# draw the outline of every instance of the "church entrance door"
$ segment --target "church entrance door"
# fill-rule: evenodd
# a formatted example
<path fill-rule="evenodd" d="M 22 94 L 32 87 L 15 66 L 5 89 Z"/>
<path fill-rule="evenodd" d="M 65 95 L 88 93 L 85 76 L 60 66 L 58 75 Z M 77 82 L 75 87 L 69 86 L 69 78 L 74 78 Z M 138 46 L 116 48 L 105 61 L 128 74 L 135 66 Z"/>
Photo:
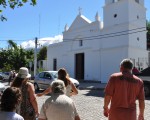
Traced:
<path fill-rule="evenodd" d="M 84 80 L 84 53 L 79 53 L 75 55 L 75 75 L 76 79 L 80 80 Z"/>

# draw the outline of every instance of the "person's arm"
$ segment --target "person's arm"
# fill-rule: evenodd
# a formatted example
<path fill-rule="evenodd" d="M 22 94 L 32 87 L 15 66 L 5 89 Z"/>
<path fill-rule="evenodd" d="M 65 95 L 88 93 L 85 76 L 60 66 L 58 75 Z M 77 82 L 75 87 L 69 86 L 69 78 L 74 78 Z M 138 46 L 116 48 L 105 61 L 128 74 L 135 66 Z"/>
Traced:
<path fill-rule="evenodd" d="M 38 120 L 45 120 L 47 119 L 38 118 Z"/>
<path fill-rule="evenodd" d="M 33 84 L 28 82 L 28 90 L 30 99 L 30 103 L 31 103 L 34 109 L 37 116 L 39 115 L 38 106 L 36 97 L 34 88 Z"/>
<path fill-rule="evenodd" d="M 70 96 L 75 95 L 79 94 L 78 93 L 78 90 L 69 78 L 70 78 L 68 73 L 66 77 L 66 78 L 71 86 L 71 91 Z"/>
<path fill-rule="evenodd" d="M 139 102 L 139 113 L 138 120 L 144 120 L 144 114 L 145 104 L 144 100 L 138 100 Z"/>
<path fill-rule="evenodd" d="M 41 93 L 38 93 L 37 96 L 39 97 L 45 95 L 49 93 L 51 93 L 51 87 L 49 86 L 48 88 Z"/>
<path fill-rule="evenodd" d="M 109 115 L 109 110 L 108 106 L 111 100 L 111 96 L 107 95 L 105 95 L 104 100 L 104 104 L 103 109 L 104 109 L 103 113 L 105 117 L 108 117 Z"/>
<path fill-rule="evenodd" d="M 78 114 L 76 117 L 75 115 L 75 120 L 80 120 L 80 118 Z"/>
<path fill-rule="evenodd" d="M 73 95 L 77 95 L 78 93 L 78 91 L 74 84 L 70 81 L 71 86 L 72 90 L 73 91 L 69 94 Z"/>

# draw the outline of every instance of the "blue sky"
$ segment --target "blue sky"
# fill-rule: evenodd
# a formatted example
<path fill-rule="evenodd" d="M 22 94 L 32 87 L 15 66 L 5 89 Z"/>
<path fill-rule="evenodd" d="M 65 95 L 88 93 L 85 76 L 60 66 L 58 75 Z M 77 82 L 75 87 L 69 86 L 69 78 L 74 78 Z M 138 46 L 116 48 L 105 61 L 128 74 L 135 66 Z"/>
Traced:
<path fill-rule="evenodd" d="M 3 15 L 9 19 L 5 22 L 0 22 L 0 48 L 5 48 L 7 45 L 7 40 L 13 40 L 18 44 L 20 44 L 27 41 L 32 40 L 36 37 L 41 38 L 49 38 L 54 40 L 62 37 L 59 36 L 64 31 L 64 27 L 67 23 L 69 27 L 78 14 L 78 10 L 80 6 L 82 9 L 82 14 L 88 18 L 89 20 L 94 21 L 96 12 L 98 12 L 100 16 L 101 20 L 103 20 L 103 11 L 104 1 L 106 0 L 37 0 L 37 5 L 33 7 L 28 4 L 25 4 L 24 7 L 14 9 L 14 10 L 7 8 L 3 11 Z M 150 20 L 150 4 L 149 0 L 145 0 L 145 6 L 147 9 L 147 19 Z M 33 45 L 34 42 L 29 43 Z"/>

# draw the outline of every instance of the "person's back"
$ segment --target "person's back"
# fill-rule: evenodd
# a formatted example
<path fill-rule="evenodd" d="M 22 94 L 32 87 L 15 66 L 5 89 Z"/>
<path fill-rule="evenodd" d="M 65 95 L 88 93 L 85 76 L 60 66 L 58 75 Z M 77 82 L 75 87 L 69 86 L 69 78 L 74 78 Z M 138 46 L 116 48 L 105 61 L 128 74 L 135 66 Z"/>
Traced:
<path fill-rule="evenodd" d="M 78 114 L 74 103 L 73 100 L 64 94 L 65 90 L 65 86 L 63 81 L 61 80 L 56 80 L 52 82 L 51 86 L 52 90 L 52 94 L 43 104 L 40 112 L 39 119 L 40 120 L 80 120 L 80 118 Z"/>
<path fill-rule="evenodd" d="M 46 100 L 43 106 L 44 111 L 45 109 L 45 113 L 46 115 L 48 120 L 74 120 L 75 116 L 76 116 L 76 112 L 72 112 L 75 111 L 76 111 L 73 101 L 67 96 L 63 94 L 62 95 L 58 94 L 60 95 L 55 94 L 57 95 L 53 95 L 48 99 Z"/>
<path fill-rule="evenodd" d="M 139 104 L 139 116 L 138 114 L 139 119 L 138 120 L 143 120 L 144 116 L 144 110 L 145 106 L 144 99 L 145 101 L 144 91 L 144 87 L 143 82 L 141 79 L 134 75 L 132 73 L 133 64 L 131 60 L 129 59 L 124 59 L 120 64 L 120 72 L 112 74 L 107 84 L 105 89 L 104 106 L 104 115 L 110 120 L 137 120 L 136 118 L 136 100 L 138 100 Z M 109 103 L 110 105 L 110 110 L 109 107 Z"/>
<path fill-rule="evenodd" d="M 114 92 L 112 98 L 112 102 L 111 106 L 112 110 L 114 108 L 127 108 L 134 109 L 136 108 L 136 104 L 135 103 L 136 99 L 139 99 L 143 97 L 141 93 L 140 94 L 140 90 L 142 93 L 143 84 L 142 80 L 137 77 L 136 76 L 131 74 L 132 73 L 124 72 L 119 72 L 121 73 L 116 73 L 111 76 L 110 81 L 110 82 L 114 82 L 113 86 L 109 87 L 110 88 L 105 90 L 106 93 L 111 91 Z"/>
<path fill-rule="evenodd" d="M 17 87 L 21 89 L 22 96 L 22 100 L 20 104 L 20 106 L 18 110 L 18 111 L 22 117 L 26 120 L 35 120 L 39 113 L 38 111 L 38 107 L 37 100 L 35 94 L 34 85 L 30 82 L 27 81 L 30 79 L 31 75 L 30 76 L 28 68 L 24 67 L 21 67 L 19 70 L 19 71 L 16 77 L 13 81 L 11 85 L 13 87 Z"/>

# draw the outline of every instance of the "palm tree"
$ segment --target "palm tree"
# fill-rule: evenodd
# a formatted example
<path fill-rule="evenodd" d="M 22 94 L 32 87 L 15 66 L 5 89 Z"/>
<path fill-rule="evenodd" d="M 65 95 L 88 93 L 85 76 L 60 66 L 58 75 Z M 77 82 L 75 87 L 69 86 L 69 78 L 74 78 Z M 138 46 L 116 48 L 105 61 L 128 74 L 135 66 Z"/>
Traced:
<path fill-rule="evenodd" d="M 13 43 L 13 40 L 8 40 L 8 45 L 12 50 L 12 48 L 17 49 L 17 45 L 14 41 Z"/>

